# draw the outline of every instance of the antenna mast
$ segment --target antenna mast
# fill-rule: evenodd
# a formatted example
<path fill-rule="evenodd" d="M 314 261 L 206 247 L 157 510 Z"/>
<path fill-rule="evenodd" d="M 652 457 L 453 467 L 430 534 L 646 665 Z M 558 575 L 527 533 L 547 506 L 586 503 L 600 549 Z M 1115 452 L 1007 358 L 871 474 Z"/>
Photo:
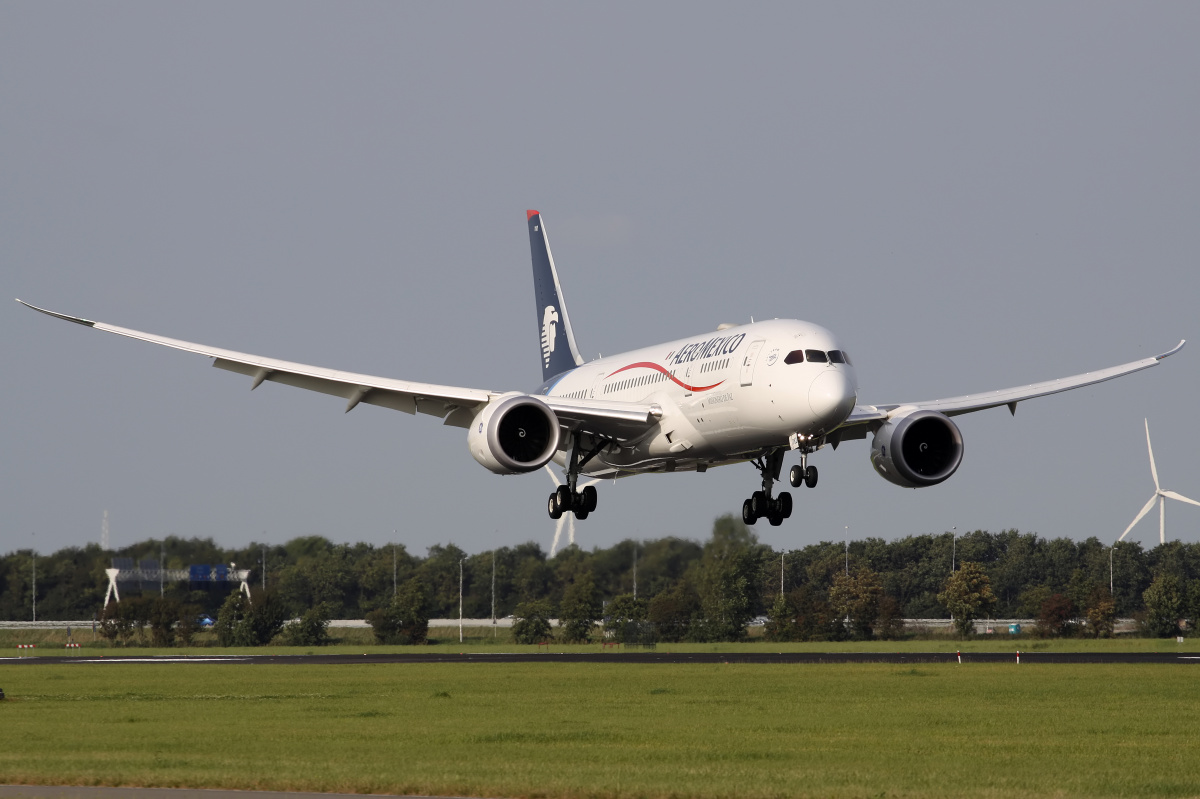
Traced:
<path fill-rule="evenodd" d="M 108 518 L 108 512 L 106 508 L 103 512 L 101 536 L 101 548 L 105 551 L 110 551 L 110 532 Z"/>

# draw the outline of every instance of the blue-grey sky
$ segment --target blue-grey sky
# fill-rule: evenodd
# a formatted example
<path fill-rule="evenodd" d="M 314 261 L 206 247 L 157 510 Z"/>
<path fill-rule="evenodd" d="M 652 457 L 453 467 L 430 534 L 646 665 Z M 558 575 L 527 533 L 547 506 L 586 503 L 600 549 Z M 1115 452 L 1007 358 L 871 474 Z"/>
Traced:
<path fill-rule="evenodd" d="M 525 209 L 543 211 L 580 348 L 589 357 L 713 330 L 720 323 L 779 317 L 808 319 L 836 332 L 857 362 L 863 402 L 913 401 L 1017 385 L 1140 359 L 1200 336 L 1200 47 L 1200 7 L 1193 3 L 863 4 L 4 3 L 0 8 L 0 280 L 4 295 L 109 323 L 268 356 L 404 379 L 497 389 L 530 389 L 540 381 Z M 211 536 L 226 546 L 319 533 L 338 541 L 403 542 L 416 552 L 450 540 L 471 551 L 552 537 L 546 473 L 498 478 L 474 463 L 460 429 L 366 405 L 346 415 L 340 400 L 268 383 L 251 395 L 248 379 L 209 367 L 207 359 L 68 325 L 7 301 L 0 309 L 0 551 L 98 542 L 106 508 L 115 547 L 164 534 Z M 959 418 L 967 454 L 956 476 L 934 489 L 903 490 L 875 476 L 862 441 L 815 454 L 821 485 L 795 491 L 796 513 L 781 527 L 757 526 L 762 541 L 788 549 L 844 535 L 893 537 L 946 530 L 1017 528 L 1050 537 L 1115 539 L 1153 492 L 1141 420 L 1148 416 L 1162 484 L 1200 500 L 1199 434 L 1189 415 L 1200 394 L 1200 339 L 1155 369 L 1092 388 Z M 716 515 L 738 511 L 758 477 L 746 464 L 695 474 L 640 477 L 601 486 L 599 510 L 577 528 L 581 546 L 609 545 L 626 537 L 706 536 Z M 1200 508 L 1173 503 L 1166 522 L 1169 537 L 1200 540 Z M 1130 536 L 1155 543 L 1156 518 Z"/>

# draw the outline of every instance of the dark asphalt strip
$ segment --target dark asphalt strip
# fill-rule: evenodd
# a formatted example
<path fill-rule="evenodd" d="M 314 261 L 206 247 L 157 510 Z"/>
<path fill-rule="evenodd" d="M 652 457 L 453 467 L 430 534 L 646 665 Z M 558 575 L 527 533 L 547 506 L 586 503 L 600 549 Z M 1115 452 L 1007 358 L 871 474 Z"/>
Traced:
<path fill-rule="evenodd" d="M 44 657 L 10 658 L 0 660 L 0 667 L 6 664 L 34 665 L 71 663 L 76 665 L 167 663 L 326 665 L 463 663 L 482 664 L 544 663 L 689 664 L 845 664 L 849 663 L 912 664 L 955 663 L 961 658 L 962 663 L 1018 663 L 1016 649 L 1011 652 L 962 652 L 894 653 L 672 653 L 668 652 L 612 653 L 521 653 L 420 654 L 398 653 L 354 655 L 346 654 L 281 656 L 275 655 L 231 656 L 197 655 L 162 656 Z M 1021 651 L 1019 657 L 1020 664 L 1200 664 L 1200 655 L 1184 655 L 1176 653 L 1090 653 L 1086 652 L 1052 653 Z"/>

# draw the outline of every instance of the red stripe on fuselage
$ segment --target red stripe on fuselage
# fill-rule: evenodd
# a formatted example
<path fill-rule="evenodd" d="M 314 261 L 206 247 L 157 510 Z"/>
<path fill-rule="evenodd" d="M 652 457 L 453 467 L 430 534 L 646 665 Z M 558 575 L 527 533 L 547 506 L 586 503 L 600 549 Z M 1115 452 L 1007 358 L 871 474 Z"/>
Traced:
<path fill-rule="evenodd" d="M 631 364 L 614 371 L 608 377 L 612 376 L 627 370 L 638 368 L 646 368 L 660 372 L 673 382 L 687 390 L 692 391 L 706 391 L 717 387 L 723 383 L 723 380 L 708 386 L 690 386 L 680 381 L 666 369 L 659 365 L 651 362 L 640 362 Z"/>

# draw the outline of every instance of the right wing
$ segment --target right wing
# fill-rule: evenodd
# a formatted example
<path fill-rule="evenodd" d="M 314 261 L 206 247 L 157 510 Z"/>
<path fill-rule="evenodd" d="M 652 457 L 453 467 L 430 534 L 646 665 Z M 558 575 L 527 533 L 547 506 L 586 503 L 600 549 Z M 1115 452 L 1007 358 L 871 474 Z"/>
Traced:
<path fill-rule="evenodd" d="M 253 377 L 252 390 L 266 380 L 339 397 L 346 400 L 346 413 L 362 402 L 411 414 L 420 413 L 441 417 L 445 425 L 467 428 L 478 410 L 503 392 L 420 383 L 347 372 L 248 354 L 170 338 L 54 312 L 18 300 L 21 304 L 47 315 L 91 328 L 214 358 L 212 366 Z M 648 405 L 541 397 L 554 410 L 564 428 L 589 432 L 621 440 L 640 434 L 654 422 L 658 408 Z"/>
<path fill-rule="evenodd" d="M 861 438 L 898 411 L 930 410 L 953 416 L 1006 405 L 1015 415 L 1016 403 L 1106 381 L 1152 367 L 1182 349 L 1187 340 L 1182 340 L 1174 348 L 1156 356 L 1092 372 L 994 391 L 919 402 L 878 405 L 857 405 L 843 424 L 834 434 L 839 441 Z"/>

